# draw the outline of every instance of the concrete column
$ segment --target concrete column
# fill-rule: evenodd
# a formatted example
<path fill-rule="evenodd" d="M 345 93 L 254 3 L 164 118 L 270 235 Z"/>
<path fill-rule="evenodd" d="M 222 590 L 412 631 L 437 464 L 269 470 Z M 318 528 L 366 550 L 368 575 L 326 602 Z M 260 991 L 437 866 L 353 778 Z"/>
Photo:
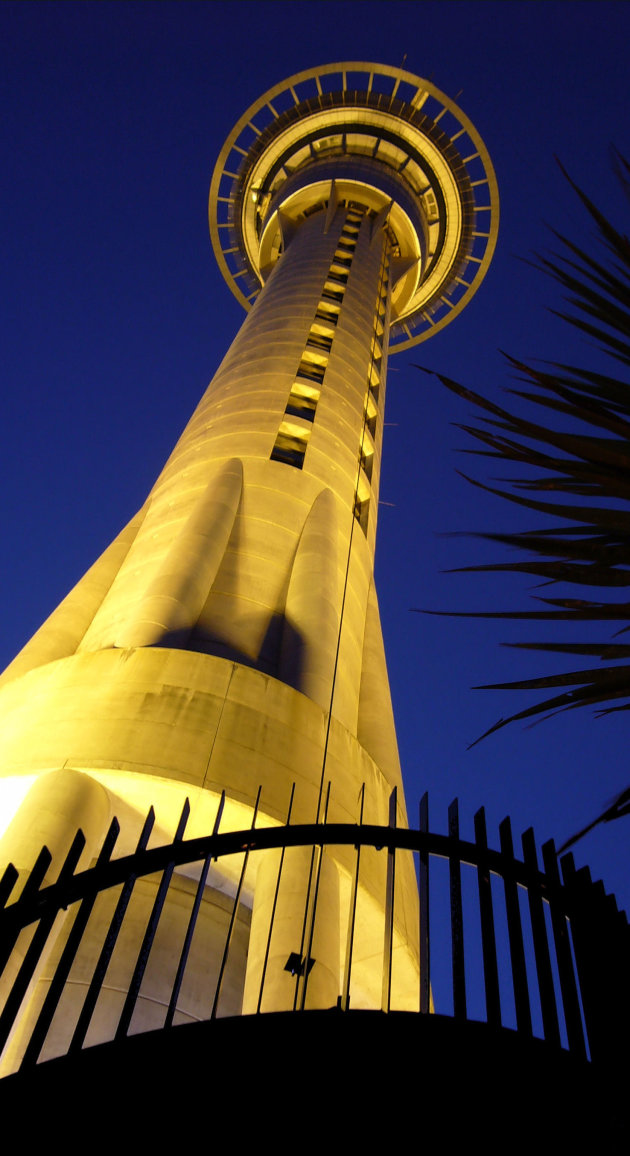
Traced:
<path fill-rule="evenodd" d="M 11 861 L 20 873 L 21 879 L 11 897 L 16 898 L 43 845 L 47 846 L 52 856 L 52 861 L 43 885 L 54 883 L 79 827 L 87 840 L 80 866 L 87 866 L 100 847 L 110 819 L 110 804 L 107 791 L 94 779 L 73 769 L 63 768 L 40 776 L 26 796 L 0 842 L 0 864 L 2 868 Z"/>
<path fill-rule="evenodd" d="M 79 867 L 86 868 L 99 849 L 110 819 L 110 804 L 107 791 L 92 778 L 73 769 L 60 769 L 40 776 L 27 795 L 0 843 L 0 868 L 11 862 L 21 874 L 11 898 L 17 898 L 43 845 L 51 852 L 52 861 L 41 886 L 50 885 L 56 880 L 79 826 L 87 838 Z M 39 980 L 67 920 L 66 914 L 60 914 L 51 934 L 31 985 L 19 1023 L 4 1052 L 0 1066 L 0 1076 L 14 1070 L 28 1041 L 44 996 Z M 31 931 L 27 928 L 20 936 L 0 982 L 0 997 L 4 1000 L 18 973 L 31 940 Z"/>

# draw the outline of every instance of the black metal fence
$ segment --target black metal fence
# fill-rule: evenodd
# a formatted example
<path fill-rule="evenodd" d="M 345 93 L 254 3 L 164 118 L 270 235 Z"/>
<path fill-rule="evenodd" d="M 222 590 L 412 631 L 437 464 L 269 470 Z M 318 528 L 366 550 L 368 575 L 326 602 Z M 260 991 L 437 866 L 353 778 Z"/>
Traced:
<path fill-rule="evenodd" d="M 337 1004 L 342 1011 L 351 1008 L 357 907 L 365 853 L 380 855 L 383 863 L 381 1009 L 390 1010 L 396 918 L 396 867 L 401 855 L 416 857 L 419 892 L 419 941 L 414 947 L 419 963 L 418 1013 L 442 1012 L 461 1020 L 484 1020 L 492 1027 L 511 1027 L 526 1037 L 538 1036 L 583 1058 L 604 1061 L 625 1044 L 630 1023 L 629 981 L 630 935 L 626 917 L 600 883 L 592 884 L 587 868 L 576 872 L 571 854 L 558 863 L 552 841 L 543 845 L 540 868 L 532 829 L 522 835 L 522 859 L 516 856 L 509 818 L 499 825 L 499 851 L 489 848 L 483 808 L 474 817 L 474 842 L 460 838 L 457 800 L 448 810 L 448 835 L 430 831 L 427 795 L 421 800 L 418 830 L 395 828 L 395 797 L 391 798 L 390 826 L 327 823 L 260 827 L 221 833 L 222 799 L 212 832 L 203 838 L 184 839 L 189 810 L 185 805 L 174 840 L 167 846 L 148 847 L 155 816 L 149 812 L 134 854 L 113 858 L 120 827 L 113 821 L 94 866 L 76 870 L 86 840 L 79 831 L 53 885 L 42 886 L 51 858 L 44 847 L 16 900 L 11 902 L 19 874 L 9 865 L 0 883 L 0 982 L 4 987 L 4 1004 L 0 1013 L 0 1050 L 4 1049 L 19 1023 L 24 1037 L 16 1065 L 25 1069 L 47 1055 L 43 1050 L 98 899 L 108 892 L 113 907 L 67 1034 L 66 1054 L 77 1053 L 84 1045 L 137 882 L 151 876 L 155 882 L 148 917 L 143 923 L 133 955 L 134 964 L 109 1038 L 122 1040 L 129 1032 L 174 875 L 185 869 L 194 876 L 168 999 L 164 999 L 162 1028 L 173 1025 L 194 939 L 201 905 L 212 863 L 234 857 L 232 896 L 226 908 L 223 941 L 207 996 L 207 1019 L 222 1015 L 222 992 L 230 965 L 236 926 L 245 898 L 244 883 L 252 855 L 275 850 L 278 858 L 276 899 L 287 851 L 297 846 L 311 850 L 311 870 L 299 951 L 288 965 L 295 978 L 295 1010 L 306 1006 L 315 924 L 327 914 L 318 907 L 319 866 L 324 848 L 345 852 L 350 896 L 342 938 L 345 945 Z M 55 938 L 60 946 L 34 1013 L 24 1013 Z M 260 980 L 259 1011 L 264 987 L 267 952 Z M 269 925 L 269 943 L 274 931 L 275 899 Z M 60 915 L 65 911 L 65 932 L 59 940 Z"/>

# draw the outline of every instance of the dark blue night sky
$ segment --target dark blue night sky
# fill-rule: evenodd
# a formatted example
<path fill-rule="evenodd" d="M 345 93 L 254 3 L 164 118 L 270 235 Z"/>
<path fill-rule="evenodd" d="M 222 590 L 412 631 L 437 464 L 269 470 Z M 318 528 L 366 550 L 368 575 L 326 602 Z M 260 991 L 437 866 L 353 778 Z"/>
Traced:
<path fill-rule="evenodd" d="M 445 805 L 459 794 L 467 834 L 476 808 L 485 803 L 491 830 L 509 812 L 518 832 L 533 823 L 539 840 L 567 837 L 628 783 L 628 713 L 601 720 L 578 710 L 528 729 L 515 723 L 468 752 L 467 745 L 501 716 L 528 704 L 526 695 L 470 690 L 473 685 L 562 669 L 562 659 L 501 648 L 499 642 L 533 637 L 531 626 L 409 614 L 409 606 L 452 609 L 526 608 L 532 584 L 523 577 L 451 575 L 443 571 L 506 553 L 450 532 L 513 528 L 522 514 L 461 480 L 457 467 L 488 481 L 491 464 L 455 453 L 467 440 L 452 424 L 470 419 L 470 410 L 413 363 L 441 371 L 496 399 L 511 377 L 498 349 L 520 357 L 602 365 L 601 355 L 547 310 L 560 307 L 561 291 L 522 259 L 553 244 L 546 223 L 587 244 L 593 229 L 553 157 L 623 227 L 629 210 L 610 170 L 610 143 L 629 154 L 627 60 L 630 7 L 623 3 L 487 2 L 4 3 L 0 8 L 0 55 L 4 296 L 0 335 L 2 350 L 2 666 L 14 654 L 139 506 L 240 323 L 242 313 L 214 265 L 207 227 L 207 195 L 213 167 L 224 138 L 245 108 L 267 88 L 300 69 L 344 59 L 402 64 L 457 99 L 484 139 L 497 171 L 503 212 L 498 249 L 487 279 L 464 315 L 429 342 L 391 359 L 376 571 L 411 819 L 421 790 L 430 789 L 434 818 L 445 824 Z M 630 818 L 590 835 L 576 851 L 630 909 Z"/>

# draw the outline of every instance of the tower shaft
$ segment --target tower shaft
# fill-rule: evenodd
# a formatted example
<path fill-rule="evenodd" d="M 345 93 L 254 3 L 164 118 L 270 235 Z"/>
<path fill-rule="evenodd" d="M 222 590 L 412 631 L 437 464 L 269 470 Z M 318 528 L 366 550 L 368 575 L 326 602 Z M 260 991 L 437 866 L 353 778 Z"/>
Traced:
<path fill-rule="evenodd" d="M 442 126 L 461 114 L 424 80 L 386 68 L 343 65 L 340 88 L 324 89 L 336 66 L 299 76 L 267 94 L 238 122 L 217 163 L 211 189 L 210 220 L 215 253 L 231 288 L 250 312 L 140 511 L 37 632 L 0 679 L 0 759 L 4 788 L 34 784 L 6 833 L 6 855 L 26 870 L 45 841 L 52 851 L 52 879 L 79 825 L 86 833 L 85 862 L 95 855 L 113 814 L 122 820 L 118 854 L 132 850 L 150 804 L 156 811 L 156 837 L 172 838 L 185 798 L 192 803 L 187 835 L 205 834 L 221 814 L 222 829 L 290 823 L 341 822 L 407 825 L 373 570 L 388 346 L 414 344 L 459 313 L 486 270 L 496 235 L 494 178 L 482 144 L 464 117 L 451 138 Z M 364 847 L 358 880 L 350 847 L 287 854 L 287 871 L 265 852 L 240 880 L 238 863 L 212 869 L 203 893 L 195 961 L 179 996 L 175 1020 L 207 1018 L 207 975 L 220 975 L 228 941 L 232 955 L 231 981 L 223 986 L 224 1014 L 296 1007 L 286 960 L 302 954 L 315 881 L 328 916 L 310 931 L 299 1005 L 329 1007 L 338 1000 L 350 908 L 358 913 L 353 950 L 351 1005 L 380 1006 L 384 934 L 393 951 L 392 1004 L 404 1009 L 418 1008 L 417 891 L 412 858 L 398 854 L 395 876 L 378 850 Z M 157 961 L 145 978 L 133 1031 L 156 1027 L 170 997 L 169 972 L 177 967 L 191 881 L 180 876 L 164 910 Z M 48 1056 L 65 1049 L 111 913 L 106 905 L 68 979 L 69 1004 L 46 1045 Z M 110 1038 L 137 947 L 131 940 L 120 948 L 87 1042 Z M 47 988 L 45 962 L 5 1064 L 13 1064 Z M 148 921 L 157 884 L 148 878 L 137 891 L 139 926 Z M 367 69 L 364 89 L 348 88 L 348 75 Z M 232 917 L 227 912 L 225 893 L 240 897 Z M 69 929 L 63 926 L 55 950 L 60 953 Z"/>
<path fill-rule="evenodd" d="M 398 823 L 407 823 L 373 572 L 391 281 L 388 239 L 381 225 L 363 208 L 336 205 L 332 196 L 329 209 L 285 229 L 285 250 L 137 516 L 46 622 L 5 674 L 0 704 L 9 720 L 28 716 L 29 726 L 2 727 L 0 745 L 6 775 L 38 776 L 39 791 L 8 831 L 10 851 L 46 841 L 61 855 L 77 826 L 89 827 L 92 855 L 112 813 L 155 806 L 161 828 L 170 833 L 185 795 L 192 799 L 194 831 L 208 826 L 222 790 L 228 795 L 226 822 L 246 827 L 259 794 L 257 824 L 283 819 L 295 784 L 292 821 L 356 821 L 362 796 L 364 819 L 385 823 L 392 789 L 398 789 Z M 309 979 L 309 1003 L 326 1007 L 337 999 L 343 925 L 349 901 L 349 853 L 327 854 L 318 868 L 320 896 L 326 895 L 327 931 L 313 940 L 320 965 Z M 312 866 L 294 851 L 287 857 L 288 893 L 280 895 L 273 952 L 266 968 L 264 1011 L 290 1006 L 294 987 L 284 968 L 310 900 Z M 378 1000 L 383 865 L 376 854 L 364 855 L 362 921 L 355 944 L 354 1002 Z M 416 896 L 411 860 L 399 865 L 396 933 L 399 1007 L 417 1002 Z M 258 873 L 244 979 L 244 1011 L 256 1010 L 278 864 L 272 855 Z M 154 1027 L 152 1007 L 161 1005 L 161 985 L 157 980 L 139 1024 Z M 218 959 L 220 933 L 206 916 L 206 954 Z M 36 823 L 29 841 L 34 814 L 59 813 L 59 797 L 66 812 L 61 824 Z M 230 879 L 216 877 L 205 899 L 212 906 Z M 177 943 L 178 914 L 167 913 Z M 83 776 L 93 781 L 95 794 L 83 789 Z M 20 1032 L 7 1059 L 19 1053 Z M 199 1014 L 189 1001 L 182 1014 Z M 66 1047 L 63 1035 L 48 1046 Z M 111 803 L 103 808 L 103 786 Z M 239 1011 L 238 996 L 227 1005 Z"/>
<path fill-rule="evenodd" d="M 174 646 L 237 660 L 288 683 L 328 709 L 356 734 L 366 611 L 372 575 L 381 441 L 388 282 L 383 232 L 372 238 L 372 221 L 340 206 L 325 233 L 323 213 L 307 220 L 297 230 L 200 403 L 152 491 L 142 525 L 111 588 L 77 648 L 83 652 L 111 647 Z M 339 645 L 338 677 L 332 685 Z"/>
<path fill-rule="evenodd" d="M 389 788 L 401 785 L 373 575 L 374 548 L 385 382 L 390 278 L 386 235 L 365 212 L 342 206 L 314 215 L 292 231 L 280 260 L 172 453 L 143 507 L 124 534 L 126 542 L 110 547 L 4 674 L 11 699 L 23 682 L 32 704 L 35 684 L 44 676 L 48 686 L 41 725 L 31 708 L 31 740 L 38 762 L 47 747 L 46 766 L 90 766 L 95 715 L 80 700 L 94 694 L 87 671 L 93 667 L 111 723 L 113 695 L 127 695 L 128 670 L 136 689 L 144 682 L 132 659 L 141 650 L 151 671 L 168 663 L 180 691 L 189 686 L 185 674 L 174 675 L 175 667 L 221 672 L 223 703 L 238 666 L 249 683 L 270 686 L 268 675 L 315 704 L 322 719 L 331 716 L 377 763 Z M 121 765 L 172 779 L 184 770 L 168 764 L 169 741 L 160 745 L 160 759 L 153 768 L 147 760 L 154 717 L 144 694 L 135 710 L 125 704 L 124 750 L 119 747 L 120 726 L 98 734 L 99 766 Z M 4 766 L 25 773 L 24 735 L 17 735 L 15 749 L 8 738 Z M 327 751 L 321 743 L 309 777 L 319 790 Z M 169 696 L 168 674 L 159 674 L 158 714 Z M 204 780 L 229 785 L 213 768 L 213 757 L 204 768 Z M 261 771 L 243 794 L 250 803 L 266 777 Z M 206 758 L 210 739 L 208 718 L 200 736 Z M 132 760 L 133 732 L 145 752 Z"/>

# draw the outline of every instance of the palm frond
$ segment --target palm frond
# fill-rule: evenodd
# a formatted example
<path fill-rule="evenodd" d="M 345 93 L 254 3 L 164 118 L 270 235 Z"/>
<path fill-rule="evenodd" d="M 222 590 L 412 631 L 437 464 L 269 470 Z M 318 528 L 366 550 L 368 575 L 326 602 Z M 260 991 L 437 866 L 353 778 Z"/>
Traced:
<path fill-rule="evenodd" d="M 558 850 L 557 855 L 563 854 L 580 839 L 596 826 L 630 814 L 630 788 L 626 788 L 614 799 L 609 803 L 601 814 L 583 828 L 568 839 Z"/>
<path fill-rule="evenodd" d="M 532 471 L 522 476 L 494 479 L 498 486 L 463 475 L 471 484 L 552 521 L 529 531 L 486 532 L 474 536 L 516 550 L 517 560 L 460 567 L 460 571 L 515 572 L 537 576 L 546 584 L 568 584 L 610 590 L 610 598 L 542 598 L 536 595 L 537 609 L 465 614 L 457 616 L 572 622 L 577 626 L 596 621 L 622 622 L 618 635 L 630 629 L 630 601 L 613 595 L 630 586 L 630 383 L 617 368 L 610 374 L 556 361 L 537 367 L 510 357 L 506 358 L 519 383 L 504 392 L 529 408 L 525 414 L 495 403 L 443 375 L 435 374 L 445 387 L 476 408 L 477 422 L 459 426 L 476 444 L 464 452 Z M 561 284 L 569 307 L 556 315 L 595 342 L 616 365 L 630 366 L 630 240 L 613 226 L 565 172 L 566 177 L 597 227 L 598 248 L 593 254 L 557 231 L 553 233 L 559 248 L 549 256 L 536 256 L 534 265 Z M 554 692 L 526 708 L 497 721 L 482 738 L 517 720 L 535 720 L 578 707 L 597 707 L 600 715 L 630 708 L 630 645 L 600 641 L 510 643 L 518 649 L 598 657 L 602 666 L 493 685 L 493 689 Z M 594 822 L 602 822 L 629 812 L 630 788 Z M 615 153 L 613 164 L 630 200 L 630 163 Z"/>

